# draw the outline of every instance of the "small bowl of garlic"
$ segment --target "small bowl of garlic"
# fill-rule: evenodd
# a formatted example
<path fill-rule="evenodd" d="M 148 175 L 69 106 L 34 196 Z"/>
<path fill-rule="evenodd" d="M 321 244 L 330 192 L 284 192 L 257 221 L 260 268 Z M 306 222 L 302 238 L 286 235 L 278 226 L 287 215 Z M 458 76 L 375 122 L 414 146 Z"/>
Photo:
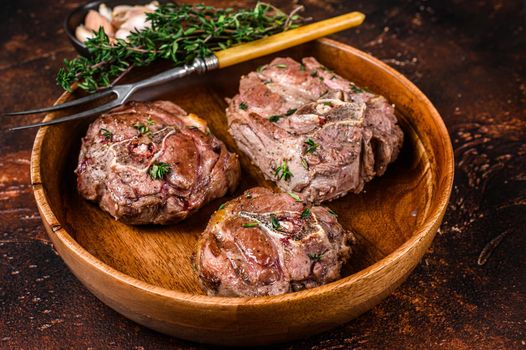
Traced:
<path fill-rule="evenodd" d="M 128 0 L 114 1 L 111 0 L 107 1 L 93 1 L 79 7 L 72 11 L 65 21 L 64 24 L 65 31 L 76 50 L 82 55 L 88 55 L 89 53 L 84 43 L 94 36 L 101 26 L 110 39 L 110 41 L 118 39 L 126 40 L 129 34 L 134 31 L 139 31 L 152 25 L 147 20 L 146 14 L 153 12 L 159 7 L 159 1 L 137 0 Z"/>

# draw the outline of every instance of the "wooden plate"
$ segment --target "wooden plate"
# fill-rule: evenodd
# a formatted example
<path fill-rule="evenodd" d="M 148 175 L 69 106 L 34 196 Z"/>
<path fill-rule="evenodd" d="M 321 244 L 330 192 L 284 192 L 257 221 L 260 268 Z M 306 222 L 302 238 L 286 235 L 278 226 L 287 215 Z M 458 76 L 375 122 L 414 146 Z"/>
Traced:
<path fill-rule="evenodd" d="M 448 133 L 438 113 L 422 92 L 399 73 L 363 52 L 328 39 L 324 39 L 278 54 L 298 58 L 311 55 L 343 76 L 388 98 L 396 107 L 401 125 L 405 133 L 404 147 L 398 160 L 390 166 L 386 174 L 367 184 L 362 195 L 348 195 L 328 205 L 339 214 L 339 222 L 357 232 L 358 244 L 341 280 L 310 290 L 273 297 L 241 298 L 208 297 L 202 292 L 190 265 L 190 258 L 199 235 L 204 229 L 211 214 L 226 198 L 214 201 L 183 223 L 170 226 L 132 227 L 117 222 L 95 205 L 80 198 L 76 190 L 74 172 L 81 139 L 90 120 L 81 121 L 41 129 L 36 136 L 31 161 L 32 184 L 42 219 L 54 246 L 71 270 L 86 287 L 107 305 L 136 322 L 164 333 L 199 342 L 233 345 L 259 345 L 290 340 L 311 335 L 346 322 L 371 308 L 401 284 L 419 261 L 432 241 L 445 211 L 452 187 L 453 175 L 453 153 Z M 225 99 L 236 93 L 240 76 L 269 61 L 271 57 L 261 59 L 203 76 L 192 77 L 172 83 L 168 88 L 148 92 L 148 98 L 169 99 L 206 119 L 214 133 L 235 151 L 235 144 L 226 132 Z M 257 184 L 268 185 L 242 155 L 243 181 L 238 192 Z M 62 103 L 72 97 L 65 92 L 56 103 Z M 59 115 L 49 114 L 46 121 Z"/>

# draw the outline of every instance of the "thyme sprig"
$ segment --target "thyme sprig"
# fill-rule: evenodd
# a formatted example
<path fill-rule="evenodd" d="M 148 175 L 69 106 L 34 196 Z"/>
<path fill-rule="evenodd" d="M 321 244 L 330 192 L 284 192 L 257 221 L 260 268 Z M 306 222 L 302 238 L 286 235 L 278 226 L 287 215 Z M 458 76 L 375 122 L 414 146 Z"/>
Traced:
<path fill-rule="evenodd" d="M 297 27 L 303 20 L 297 13 L 301 6 L 287 14 L 269 4 L 259 2 L 254 8 L 235 10 L 231 8 L 223 9 L 202 5 L 178 5 L 171 3 L 163 4 L 154 12 L 146 15 L 152 27 L 131 34 L 126 41 L 119 39 L 111 41 L 101 28 L 94 37 L 88 40 L 85 44 L 90 53 L 88 57 L 79 56 L 71 60 L 65 60 L 64 65 L 57 74 L 57 84 L 70 92 L 75 84 L 81 89 L 92 92 L 113 85 L 134 67 L 145 66 L 159 59 L 171 60 L 175 65 L 187 64 L 197 57 L 205 57 L 211 55 L 213 51 L 224 49 L 244 42 L 248 42 Z"/>
<path fill-rule="evenodd" d="M 167 163 L 163 162 L 155 162 L 149 167 L 148 172 L 150 176 L 153 180 L 156 180 L 163 179 L 167 173 L 168 174 L 171 170 L 171 165 Z"/>

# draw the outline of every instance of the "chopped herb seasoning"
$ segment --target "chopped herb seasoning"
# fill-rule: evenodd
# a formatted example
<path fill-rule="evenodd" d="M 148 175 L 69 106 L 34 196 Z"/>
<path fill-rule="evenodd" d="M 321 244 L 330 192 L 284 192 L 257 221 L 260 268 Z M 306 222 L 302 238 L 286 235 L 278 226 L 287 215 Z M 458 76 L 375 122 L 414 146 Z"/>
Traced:
<path fill-rule="evenodd" d="M 239 108 L 242 110 L 247 110 L 248 106 L 245 102 L 241 102 L 239 105 Z"/>
<path fill-rule="evenodd" d="M 318 147 L 318 143 L 317 145 L 314 140 L 310 138 L 308 138 L 304 143 L 307 147 L 305 152 L 307 153 L 311 153 L 315 152 Z"/>
<path fill-rule="evenodd" d="M 288 67 L 286 64 L 277 64 L 276 66 L 277 68 L 284 69 Z"/>
<path fill-rule="evenodd" d="M 273 215 L 271 215 L 271 220 L 272 228 L 279 231 L 281 228 L 281 226 L 278 219 Z"/>
<path fill-rule="evenodd" d="M 332 75 L 330 79 L 331 80 L 333 80 L 337 77 L 334 75 Z"/>
<path fill-rule="evenodd" d="M 361 89 L 355 85 L 351 83 L 350 86 L 352 92 L 357 93 L 362 93 L 365 91 Z"/>
<path fill-rule="evenodd" d="M 143 123 L 138 122 L 133 125 L 133 127 L 137 130 L 138 130 L 141 135 L 150 135 L 151 133 L 151 132 L 148 126 L 147 126 Z"/>
<path fill-rule="evenodd" d="M 147 119 L 147 125 L 151 126 L 155 124 L 150 115 Z"/>
<path fill-rule="evenodd" d="M 322 81 L 324 81 L 324 77 L 320 76 L 319 75 L 319 79 Z"/>
<path fill-rule="evenodd" d="M 282 117 L 279 115 L 273 115 L 271 116 L 267 119 L 271 122 L 276 122 Z"/>
<path fill-rule="evenodd" d="M 301 198 L 297 195 L 291 192 L 287 192 L 287 194 L 297 202 L 302 202 Z"/>
<path fill-rule="evenodd" d="M 326 207 L 329 213 L 334 216 L 339 216 L 330 208 Z"/>
<path fill-rule="evenodd" d="M 101 127 L 100 132 L 106 140 L 111 140 L 113 135 L 110 131 L 104 128 L 102 128 Z"/>
<path fill-rule="evenodd" d="M 306 69 L 304 64 L 300 64 L 300 71 L 305 71 Z"/>
<path fill-rule="evenodd" d="M 266 80 L 262 83 L 267 84 L 272 83 L 272 80 L 270 79 L 268 80 Z"/>
<path fill-rule="evenodd" d="M 310 253 L 312 254 L 308 254 L 308 257 L 314 262 L 319 262 L 322 258 L 324 254 L 322 253 Z"/>
<path fill-rule="evenodd" d="M 249 223 L 244 223 L 240 226 L 247 228 L 251 228 L 259 226 L 258 225 L 258 223 L 256 222 L 251 222 Z"/>
<path fill-rule="evenodd" d="M 296 108 L 291 108 L 293 109 L 289 109 L 285 114 L 285 116 L 289 116 L 295 113 L 297 110 Z"/>
<path fill-rule="evenodd" d="M 285 181 L 289 181 L 292 176 L 293 178 L 293 174 L 291 173 L 286 160 L 283 160 L 281 165 L 275 169 L 275 174 L 278 180 L 284 179 Z"/>
<path fill-rule="evenodd" d="M 316 70 L 312 70 L 314 71 L 311 71 L 310 76 L 312 77 L 316 77 L 318 76 L 318 72 Z"/>
<path fill-rule="evenodd" d="M 309 165 L 306 159 L 305 158 L 301 158 L 301 162 L 303 167 L 307 170 L 309 170 Z"/>
<path fill-rule="evenodd" d="M 218 210 L 220 210 L 224 209 L 225 205 L 225 203 L 222 203 L 218 208 Z"/>
<path fill-rule="evenodd" d="M 149 174 L 151 178 L 155 180 L 162 179 L 170 172 L 171 168 L 170 164 L 162 162 L 154 162 L 150 167 L 148 171 Z"/>
<path fill-rule="evenodd" d="M 323 105 L 332 107 L 333 106 L 331 102 L 323 102 Z"/>
<path fill-rule="evenodd" d="M 266 68 L 266 66 L 262 65 L 263 66 L 259 66 L 256 71 L 259 72 L 261 72 L 265 70 Z"/>
<path fill-rule="evenodd" d="M 252 199 L 252 194 L 249 192 L 246 193 L 246 198 L 248 199 Z"/>
<path fill-rule="evenodd" d="M 301 219 L 305 219 L 309 217 L 311 214 L 311 212 L 309 208 L 305 208 L 301 214 Z"/>

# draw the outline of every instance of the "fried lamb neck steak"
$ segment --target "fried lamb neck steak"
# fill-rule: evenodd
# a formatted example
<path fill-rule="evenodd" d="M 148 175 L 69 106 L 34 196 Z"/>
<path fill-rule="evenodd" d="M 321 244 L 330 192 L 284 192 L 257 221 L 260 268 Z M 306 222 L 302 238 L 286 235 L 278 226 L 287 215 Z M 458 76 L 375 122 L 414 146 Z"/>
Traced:
<path fill-rule="evenodd" d="M 224 196 L 227 191 L 233 191 L 238 183 L 240 168 L 237 155 L 228 152 L 224 144 L 210 133 L 204 120 L 192 114 L 188 114 L 178 106 L 168 101 L 144 102 L 133 102 L 102 115 L 91 124 L 82 142 L 78 166 L 76 170 L 78 192 L 87 199 L 98 202 L 101 208 L 117 219 L 130 224 L 166 224 L 180 221 L 212 199 Z"/>
<path fill-rule="evenodd" d="M 300 63 L 290 58 L 278 58 L 241 78 L 239 94 L 230 100 L 227 112 L 229 131 L 239 147 L 264 174 L 266 178 L 276 182 L 280 190 L 297 192 L 305 200 L 316 203 L 341 197 L 349 192 L 361 192 L 365 183 L 385 172 L 388 164 L 396 159 L 403 141 L 403 133 L 398 125 L 393 106 L 383 97 L 365 91 L 329 70 L 310 56 Z"/>
<path fill-rule="evenodd" d="M 215 212 L 199 241 L 194 263 L 202 285 L 209 295 L 228 296 L 251 296 L 274 295 L 311 288 L 339 279 L 342 265 L 349 259 L 354 238 L 352 233 L 342 228 L 333 212 L 324 207 L 306 205 L 286 193 L 275 193 L 268 189 L 259 187 L 248 190 L 241 196 L 229 202 L 222 208 Z"/>

